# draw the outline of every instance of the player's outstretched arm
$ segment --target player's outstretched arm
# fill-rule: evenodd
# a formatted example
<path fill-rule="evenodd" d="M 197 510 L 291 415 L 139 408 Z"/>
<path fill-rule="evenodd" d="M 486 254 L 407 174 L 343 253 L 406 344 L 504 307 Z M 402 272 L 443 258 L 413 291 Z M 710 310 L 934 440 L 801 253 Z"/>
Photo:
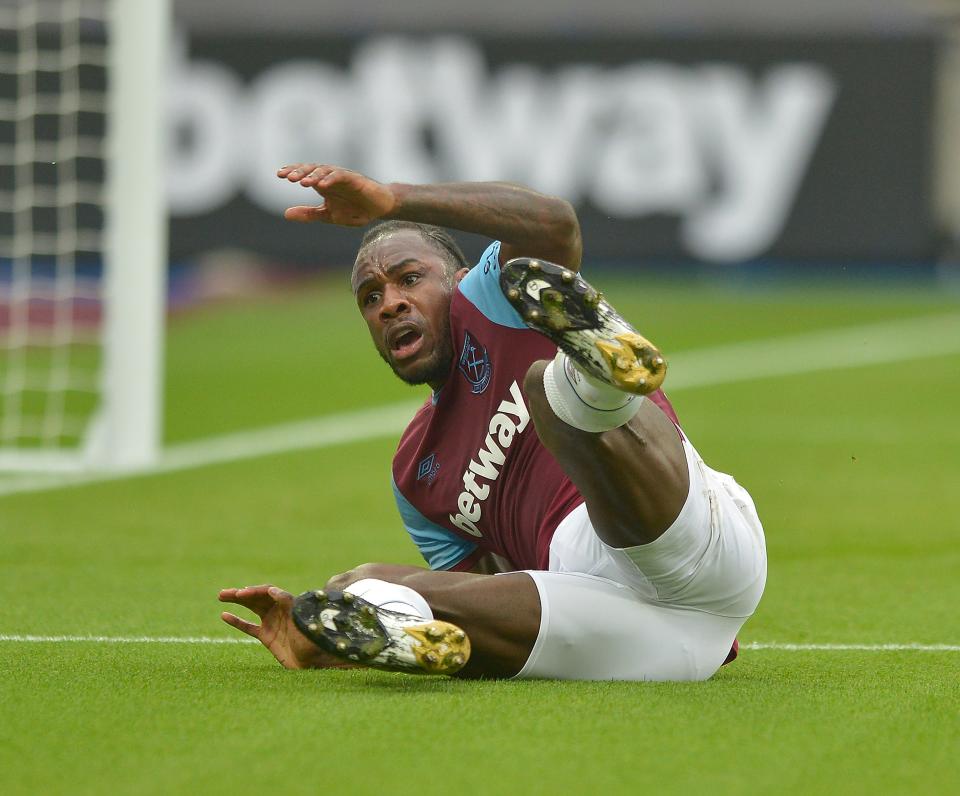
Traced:
<path fill-rule="evenodd" d="M 278 177 L 314 190 L 324 198 L 323 204 L 313 206 L 297 206 L 286 209 L 285 219 L 302 222 L 320 222 L 349 226 L 362 226 L 379 219 L 398 219 L 437 225 L 479 234 L 501 241 L 501 262 L 520 256 L 543 258 L 575 270 L 579 269 L 582 253 L 582 246 L 579 222 L 570 203 L 557 197 L 546 196 L 526 187 L 502 182 L 453 183 L 433 185 L 384 184 L 351 170 L 325 164 L 306 163 L 285 166 L 278 171 Z"/>
<path fill-rule="evenodd" d="M 223 612 L 220 617 L 228 624 L 260 641 L 286 669 L 323 668 L 353 668 L 353 665 L 325 653 L 298 630 L 290 614 L 294 598 L 292 594 L 269 584 L 251 587 L 226 589 L 219 591 L 219 601 L 238 604 L 254 612 L 262 620 L 260 625 L 249 622 L 229 612 Z"/>

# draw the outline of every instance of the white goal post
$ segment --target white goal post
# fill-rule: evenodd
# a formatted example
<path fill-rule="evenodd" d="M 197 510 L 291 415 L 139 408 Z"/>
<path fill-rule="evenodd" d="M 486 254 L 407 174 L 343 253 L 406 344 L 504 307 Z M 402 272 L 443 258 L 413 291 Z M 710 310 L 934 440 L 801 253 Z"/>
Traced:
<path fill-rule="evenodd" d="M 170 42 L 170 0 L 0 0 L 0 331 L 0 470 L 137 469 L 157 460 L 161 442 L 161 378 L 166 279 L 166 206 L 164 185 L 166 52 Z"/>

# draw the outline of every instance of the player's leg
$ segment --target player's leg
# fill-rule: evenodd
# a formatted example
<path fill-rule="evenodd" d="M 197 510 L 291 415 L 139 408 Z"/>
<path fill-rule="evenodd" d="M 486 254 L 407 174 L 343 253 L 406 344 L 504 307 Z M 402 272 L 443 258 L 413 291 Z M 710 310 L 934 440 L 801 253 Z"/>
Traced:
<path fill-rule="evenodd" d="M 689 484 L 686 456 L 677 428 L 657 406 L 642 396 L 660 384 L 666 367 L 658 351 L 631 328 L 579 275 L 549 263 L 521 258 L 504 265 L 501 282 L 508 299 L 521 313 L 530 327 L 553 339 L 563 350 L 553 362 L 537 362 L 530 368 L 524 385 L 537 433 L 585 498 L 596 531 L 609 546 L 624 547 L 648 543 L 658 538 L 677 517 L 687 497 Z"/>
<path fill-rule="evenodd" d="M 348 589 L 373 582 L 415 589 L 428 600 L 435 618 L 454 623 L 468 631 L 475 651 L 461 674 L 470 676 L 610 680 L 703 680 L 713 675 L 723 662 L 745 617 L 729 617 L 662 604 L 644 598 L 639 591 L 611 578 L 571 573 L 533 571 L 491 576 L 429 571 L 417 568 L 386 565 L 368 565 L 331 580 L 330 586 Z M 614 574 L 616 551 L 601 551 L 591 557 L 597 560 L 609 558 L 607 570 Z M 587 521 L 574 531 L 583 536 L 592 532 Z"/>
<path fill-rule="evenodd" d="M 682 442 L 674 425 L 658 407 L 649 401 L 644 401 L 635 416 L 622 426 L 600 433 L 582 431 L 558 419 L 544 393 L 544 370 L 549 363 L 540 361 L 531 367 L 525 380 L 525 389 L 536 430 L 545 447 L 552 453 L 584 497 L 598 535 L 612 547 L 624 547 L 648 543 L 658 538 L 678 516 L 688 494 L 689 482 L 687 464 Z"/>
<path fill-rule="evenodd" d="M 735 632 L 756 607 L 765 583 L 766 559 L 762 528 L 749 496 L 732 479 L 709 469 L 663 411 L 643 396 L 659 386 L 666 367 L 657 349 L 642 337 L 591 287 L 569 270 L 541 261 L 521 259 L 505 264 L 500 278 L 503 291 L 531 327 L 555 341 L 562 351 L 553 362 L 533 364 L 526 377 L 525 389 L 537 432 L 585 498 L 585 505 L 568 515 L 555 532 L 551 545 L 550 571 L 599 573 L 633 590 L 652 605 L 667 611 L 688 610 L 674 616 L 682 624 L 686 615 L 716 616 L 720 647 L 733 644 Z"/>
<path fill-rule="evenodd" d="M 447 674 L 455 672 L 463 662 L 454 660 L 458 655 L 468 659 L 459 674 L 470 677 L 511 677 L 520 671 L 530 656 L 540 628 L 540 607 L 538 591 L 530 576 L 522 572 L 496 576 L 426 570 L 422 568 L 387 564 L 367 564 L 330 579 L 322 590 L 301 595 L 294 605 L 294 617 L 301 632 L 331 654 L 356 662 L 384 667 Z M 456 631 L 464 632 L 466 641 Z"/>
<path fill-rule="evenodd" d="M 391 565 L 367 565 L 329 580 L 322 605 L 332 605 L 332 611 L 365 609 L 387 625 L 398 617 L 359 598 L 342 599 L 354 589 L 368 596 L 377 591 L 380 605 L 417 601 L 404 592 L 412 589 L 427 600 L 435 618 L 404 616 L 400 620 L 431 649 L 450 640 L 438 627 L 436 643 L 430 647 L 428 629 L 449 622 L 469 633 L 473 650 L 468 664 L 458 674 L 470 677 L 507 677 L 606 680 L 704 680 L 721 666 L 744 619 L 688 610 L 647 600 L 636 590 L 612 579 L 572 573 L 528 571 L 496 576 L 441 572 Z M 375 661 L 361 661 L 378 667 L 432 673 L 451 673 L 431 666 L 404 664 L 397 656 L 379 655 Z M 304 633 L 331 651 L 327 638 L 343 638 L 343 634 L 325 630 L 319 615 L 314 615 L 315 630 Z M 295 601 L 314 600 L 315 593 L 307 593 Z M 579 532 L 590 532 L 586 522 Z M 346 648 L 338 654 L 347 659 Z"/>

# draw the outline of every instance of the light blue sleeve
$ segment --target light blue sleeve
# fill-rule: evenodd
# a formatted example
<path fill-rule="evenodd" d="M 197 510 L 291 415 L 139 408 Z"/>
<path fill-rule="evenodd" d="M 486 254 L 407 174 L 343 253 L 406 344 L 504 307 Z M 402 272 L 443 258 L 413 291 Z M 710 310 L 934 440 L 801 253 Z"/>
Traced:
<path fill-rule="evenodd" d="M 519 314 L 507 300 L 501 291 L 499 286 L 500 268 L 499 256 L 501 243 L 497 241 L 490 245 L 485 251 L 478 262 L 463 279 L 459 284 L 460 291 L 481 313 L 494 323 L 511 328 L 523 329 L 527 328 Z"/>
<path fill-rule="evenodd" d="M 392 481 L 393 490 L 399 511 L 405 527 L 427 563 L 432 570 L 449 570 L 476 550 L 477 545 L 461 538 L 450 531 L 430 521 L 414 508 L 398 489 L 396 483 Z"/>

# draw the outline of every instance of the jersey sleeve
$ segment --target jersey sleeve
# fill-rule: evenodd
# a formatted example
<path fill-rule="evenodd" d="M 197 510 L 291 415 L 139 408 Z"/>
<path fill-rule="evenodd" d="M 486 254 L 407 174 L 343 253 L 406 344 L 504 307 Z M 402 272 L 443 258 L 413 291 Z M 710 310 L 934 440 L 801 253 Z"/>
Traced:
<path fill-rule="evenodd" d="M 394 481 L 392 485 L 399 512 L 406 529 L 430 568 L 434 570 L 445 570 L 458 569 L 470 559 L 476 558 L 477 545 L 432 522 L 422 515 L 402 494 Z"/>
<path fill-rule="evenodd" d="M 499 254 L 501 245 L 498 241 L 491 244 L 485 251 L 479 261 L 459 283 L 459 290 L 488 320 L 502 326 L 519 329 L 527 328 L 519 314 L 502 293 L 499 286 L 500 268 Z"/>

